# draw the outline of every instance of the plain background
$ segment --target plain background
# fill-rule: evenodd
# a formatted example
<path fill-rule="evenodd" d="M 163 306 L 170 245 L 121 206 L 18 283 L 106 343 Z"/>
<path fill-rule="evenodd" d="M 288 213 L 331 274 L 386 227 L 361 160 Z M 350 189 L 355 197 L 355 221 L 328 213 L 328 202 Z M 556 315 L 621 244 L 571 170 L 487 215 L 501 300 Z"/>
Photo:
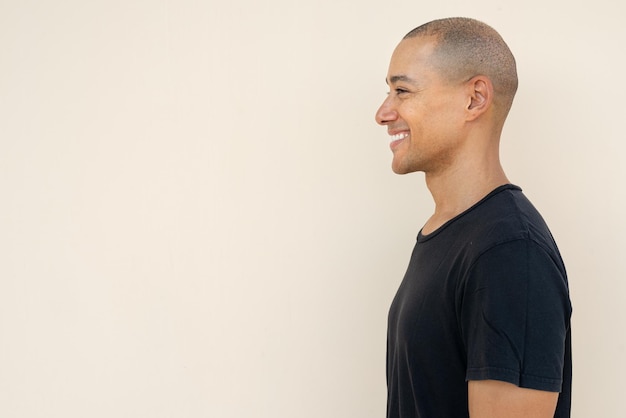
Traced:
<path fill-rule="evenodd" d="M 626 339 L 624 324 L 626 205 L 623 125 L 626 115 L 624 6 L 618 1 L 354 1 L 237 0 L 229 2 L 181 0 L 0 1 L 0 416 L 9 418 L 54 417 L 300 417 L 382 417 L 385 409 L 385 339 L 387 310 L 407 263 L 418 230 L 431 212 L 432 204 L 421 174 L 398 176 L 391 173 L 387 134 L 374 123 L 374 113 L 388 91 L 384 81 L 391 52 L 405 32 L 433 18 L 467 15 L 487 22 L 502 34 L 517 58 L 521 86 L 503 136 L 502 158 L 510 180 L 523 187 L 550 225 L 567 264 L 574 307 L 573 326 L 575 369 L 573 417 L 618 417 L 623 415 Z"/>

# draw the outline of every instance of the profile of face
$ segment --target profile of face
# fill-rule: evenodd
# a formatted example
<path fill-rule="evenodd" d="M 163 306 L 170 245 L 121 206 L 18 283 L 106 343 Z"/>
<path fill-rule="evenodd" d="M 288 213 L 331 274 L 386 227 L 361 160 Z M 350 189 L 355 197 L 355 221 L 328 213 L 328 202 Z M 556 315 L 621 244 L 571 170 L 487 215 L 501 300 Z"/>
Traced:
<path fill-rule="evenodd" d="M 392 168 L 395 173 L 402 174 L 419 171 L 433 173 L 445 169 L 454 163 L 459 145 L 463 138 L 464 120 L 464 111 L 467 107 L 467 96 L 461 81 L 457 82 L 443 78 L 434 64 L 435 40 L 428 37 L 415 37 L 402 40 L 392 55 L 386 80 L 390 90 L 387 97 L 376 113 L 376 122 L 386 127 L 391 140 L 390 147 L 393 154 Z"/>

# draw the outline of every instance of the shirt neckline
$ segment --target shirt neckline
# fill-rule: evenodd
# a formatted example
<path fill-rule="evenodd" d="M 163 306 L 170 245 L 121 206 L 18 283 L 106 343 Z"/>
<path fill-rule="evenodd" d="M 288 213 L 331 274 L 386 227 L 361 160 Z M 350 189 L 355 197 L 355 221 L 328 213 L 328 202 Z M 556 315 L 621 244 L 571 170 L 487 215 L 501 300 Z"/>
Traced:
<path fill-rule="evenodd" d="M 507 190 L 512 190 L 523 191 L 519 186 L 512 184 L 505 184 L 500 186 L 499 186 L 490 192 L 469 208 L 452 218 L 431 233 L 427 234 L 422 234 L 423 227 L 419 230 L 417 238 L 417 242 L 424 242 L 433 238 L 446 228 L 457 220 L 473 210 L 492 197 L 501 192 Z"/>

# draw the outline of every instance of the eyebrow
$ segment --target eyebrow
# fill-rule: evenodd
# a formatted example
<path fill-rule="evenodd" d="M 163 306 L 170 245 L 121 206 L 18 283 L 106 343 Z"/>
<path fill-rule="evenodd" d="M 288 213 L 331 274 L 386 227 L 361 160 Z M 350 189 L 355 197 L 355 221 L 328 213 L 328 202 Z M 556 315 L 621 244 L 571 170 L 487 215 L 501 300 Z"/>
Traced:
<path fill-rule="evenodd" d="M 416 86 L 417 82 L 411 78 L 405 75 L 393 75 L 395 76 L 391 76 L 389 80 L 386 79 L 386 83 L 389 84 L 394 84 L 398 82 L 406 82 Z"/>

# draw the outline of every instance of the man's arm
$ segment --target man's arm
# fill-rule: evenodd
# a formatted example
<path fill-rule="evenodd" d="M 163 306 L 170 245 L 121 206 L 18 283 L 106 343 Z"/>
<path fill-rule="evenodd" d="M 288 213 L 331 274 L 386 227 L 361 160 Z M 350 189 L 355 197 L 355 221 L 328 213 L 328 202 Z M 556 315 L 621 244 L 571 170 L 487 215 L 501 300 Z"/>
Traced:
<path fill-rule="evenodd" d="M 476 380 L 468 382 L 468 388 L 469 410 L 471 418 L 553 418 L 558 400 L 558 393 L 522 388 L 507 382 L 492 380 Z"/>

